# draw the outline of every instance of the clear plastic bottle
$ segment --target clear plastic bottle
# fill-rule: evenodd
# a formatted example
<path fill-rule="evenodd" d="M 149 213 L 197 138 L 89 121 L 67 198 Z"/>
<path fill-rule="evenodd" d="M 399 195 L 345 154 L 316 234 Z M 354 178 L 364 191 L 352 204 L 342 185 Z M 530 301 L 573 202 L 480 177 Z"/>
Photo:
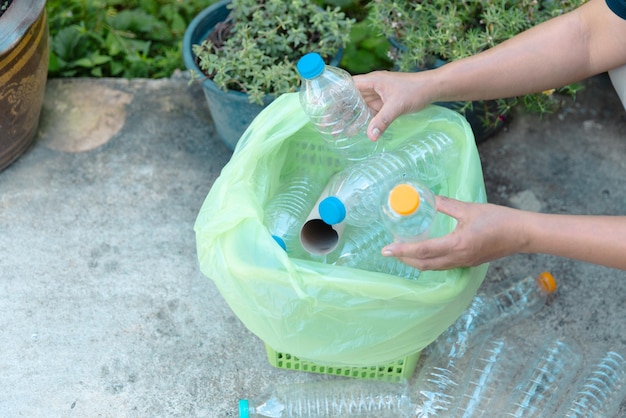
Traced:
<path fill-rule="evenodd" d="M 373 418 L 394 418 L 411 417 L 411 401 L 408 395 L 408 387 L 406 383 L 392 383 L 364 380 L 350 379 L 348 380 L 334 380 L 279 386 L 272 388 L 255 400 L 244 399 L 239 401 L 239 418 L 248 418 L 264 417 L 273 418 L 323 418 L 350 417 Z"/>
<path fill-rule="evenodd" d="M 417 179 L 432 189 L 440 182 L 444 180 L 446 175 L 445 164 L 454 161 L 456 153 L 453 146 L 453 140 L 442 133 L 434 132 L 424 132 L 391 151 L 377 154 L 364 161 L 356 163 L 337 173 L 329 180 L 326 193 L 329 195 L 319 203 L 319 212 L 325 222 L 332 225 L 345 221 L 350 225 L 364 226 L 378 219 L 382 193 L 391 185 L 407 178 Z"/>
<path fill-rule="evenodd" d="M 427 238 L 432 224 L 437 213 L 434 193 L 424 184 L 415 180 L 408 180 L 399 184 L 396 184 L 383 196 L 380 215 L 383 223 L 396 242 L 413 242 L 422 240 Z"/>
<path fill-rule="evenodd" d="M 285 250 L 290 257 L 299 258 L 307 257 L 307 253 L 300 243 L 300 230 L 304 221 L 314 206 L 323 187 L 322 183 L 306 175 L 293 175 L 283 180 L 279 185 L 275 194 L 264 208 L 264 224 L 278 245 Z"/>
<path fill-rule="evenodd" d="M 372 141 L 367 137 L 366 130 L 371 117 L 370 111 L 355 85 L 350 74 L 341 68 L 326 65 L 320 55 L 316 53 L 308 53 L 300 58 L 297 64 L 297 69 L 302 79 L 300 90 L 300 101 L 304 111 L 325 140 L 330 143 L 337 153 L 350 160 L 357 161 L 366 158 L 382 149 L 381 141 Z"/>
<path fill-rule="evenodd" d="M 466 418 L 490 418 L 494 416 L 494 405 L 498 400 L 498 396 L 502 388 L 508 384 L 522 366 L 522 362 L 519 361 L 519 350 L 510 339 L 487 339 L 477 352 L 472 357 L 472 361 L 463 375 L 463 381 L 459 395 L 455 397 L 451 410 L 451 417 Z"/>
<path fill-rule="evenodd" d="M 580 348 L 572 341 L 556 340 L 546 344 L 543 350 L 537 355 L 518 385 L 512 390 L 504 404 L 505 413 L 499 415 L 504 417 L 527 418 L 535 417 L 540 418 L 552 416 L 557 403 L 576 376 L 581 366 L 581 359 Z"/>
<path fill-rule="evenodd" d="M 608 351 L 596 362 L 591 364 L 584 372 L 577 387 L 573 391 L 573 396 L 563 403 L 555 416 L 569 418 L 609 418 L 615 416 L 626 393 L 626 361 L 623 356 L 614 351 Z"/>
<path fill-rule="evenodd" d="M 332 264 L 350 267 L 376 272 L 380 272 L 412 280 L 416 280 L 420 276 L 420 271 L 404 263 L 393 257 L 384 257 L 381 253 L 381 248 L 391 242 L 393 238 L 380 222 L 375 222 L 364 227 L 347 227 L 338 248 L 330 257 L 336 257 Z"/>
<path fill-rule="evenodd" d="M 520 280 L 516 280 L 506 287 L 491 295 L 480 293 L 475 296 L 470 305 L 462 314 L 435 342 L 435 347 L 450 357 L 462 357 L 468 348 L 474 344 L 480 334 L 488 332 L 493 328 L 502 324 L 509 326 L 514 322 L 535 314 L 544 306 L 550 294 L 555 293 L 557 286 L 556 280 L 550 272 L 543 272 L 535 277 L 528 276 Z"/>

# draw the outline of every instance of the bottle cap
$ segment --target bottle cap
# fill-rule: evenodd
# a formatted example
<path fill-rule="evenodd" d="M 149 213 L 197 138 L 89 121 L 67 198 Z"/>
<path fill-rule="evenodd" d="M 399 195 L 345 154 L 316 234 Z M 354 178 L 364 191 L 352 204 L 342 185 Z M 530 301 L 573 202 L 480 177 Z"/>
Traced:
<path fill-rule="evenodd" d="M 345 206 L 341 201 L 341 200 L 334 196 L 329 196 L 321 201 L 319 204 L 318 209 L 320 216 L 324 222 L 330 225 L 334 225 L 340 223 L 345 219 L 346 215 L 346 210 Z"/>
<path fill-rule="evenodd" d="M 298 61 L 296 66 L 299 73 L 302 78 L 307 79 L 311 79 L 316 77 L 320 75 L 323 71 L 325 67 L 325 63 L 320 55 L 317 53 L 312 52 L 304 55 Z"/>
<path fill-rule="evenodd" d="M 547 294 L 550 294 L 556 291 L 557 287 L 556 281 L 552 274 L 546 271 L 540 273 L 536 278 L 536 282 L 541 291 Z"/>
<path fill-rule="evenodd" d="M 287 251 L 286 246 L 286 245 L 283 239 L 275 235 L 272 235 L 272 237 L 281 248 L 285 251 Z"/>
<path fill-rule="evenodd" d="M 420 202 L 420 194 L 414 187 L 405 183 L 397 185 L 390 191 L 388 199 L 391 209 L 400 215 L 404 216 L 412 214 L 419 208 Z"/>
<path fill-rule="evenodd" d="M 249 418 L 249 401 L 246 399 L 240 399 L 239 402 L 239 417 L 242 418 Z"/>

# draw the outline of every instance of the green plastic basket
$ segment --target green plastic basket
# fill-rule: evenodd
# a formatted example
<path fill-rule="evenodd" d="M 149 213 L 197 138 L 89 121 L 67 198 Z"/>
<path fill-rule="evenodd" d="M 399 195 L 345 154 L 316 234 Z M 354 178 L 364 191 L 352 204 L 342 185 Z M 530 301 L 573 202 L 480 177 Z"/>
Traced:
<path fill-rule="evenodd" d="M 413 376 L 420 353 L 417 353 L 387 364 L 372 366 L 333 366 L 319 365 L 313 362 L 300 359 L 290 354 L 278 352 L 265 344 L 268 358 L 271 365 L 277 368 L 291 370 L 332 375 L 360 379 L 378 380 L 392 382 L 399 382 L 403 380 L 408 380 Z"/>

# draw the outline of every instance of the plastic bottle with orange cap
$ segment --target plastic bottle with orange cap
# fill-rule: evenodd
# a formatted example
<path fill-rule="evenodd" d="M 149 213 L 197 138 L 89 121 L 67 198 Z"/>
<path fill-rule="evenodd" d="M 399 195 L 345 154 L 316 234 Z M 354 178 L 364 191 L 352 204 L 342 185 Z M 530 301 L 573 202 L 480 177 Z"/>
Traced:
<path fill-rule="evenodd" d="M 319 213 L 323 221 L 330 226 L 344 222 L 351 225 L 364 226 L 378 219 L 381 195 L 390 184 L 394 185 L 410 179 L 416 179 L 432 189 L 446 179 L 447 165 L 455 162 L 454 140 L 443 133 L 430 131 L 419 133 L 416 137 L 392 150 L 374 155 L 366 160 L 358 162 L 335 174 L 330 179 L 318 206 Z"/>
<path fill-rule="evenodd" d="M 431 190 L 424 184 L 416 180 L 410 180 L 393 186 L 382 200 L 381 211 L 381 220 L 396 242 L 413 242 L 422 240 L 428 237 L 429 232 L 436 215 L 435 196 Z"/>
<path fill-rule="evenodd" d="M 474 356 L 482 356 L 481 351 L 486 348 L 485 341 L 490 341 L 487 348 L 493 350 L 499 342 L 489 339 L 496 327 L 500 325 L 509 327 L 519 320 L 529 317 L 538 312 L 545 304 L 548 298 L 556 289 L 556 281 L 550 272 L 543 272 L 535 277 L 529 276 L 511 283 L 508 287 L 492 294 L 479 293 L 474 298 L 471 304 L 463 313 L 431 346 L 416 382 L 419 391 L 414 395 L 419 417 L 432 417 L 449 416 L 451 410 L 455 407 L 466 412 L 473 408 L 475 412 L 491 400 L 479 398 L 494 392 L 496 388 L 475 386 L 470 391 L 468 385 L 476 383 L 467 379 L 468 363 L 475 360 Z M 494 364 L 482 364 L 478 373 L 486 382 L 487 374 L 494 370 L 498 371 L 497 380 L 491 380 L 496 376 L 491 376 L 487 384 L 492 385 L 498 380 L 505 381 L 508 377 L 502 377 L 500 364 L 497 368 L 495 362 L 507 361 L 499 354 L 495 356 L 486 356 L 482 361 L 486 359 Z M 465 392 L 471 392 L 478 396 L 469 403 L 467 399 L 461 399 Z"/>

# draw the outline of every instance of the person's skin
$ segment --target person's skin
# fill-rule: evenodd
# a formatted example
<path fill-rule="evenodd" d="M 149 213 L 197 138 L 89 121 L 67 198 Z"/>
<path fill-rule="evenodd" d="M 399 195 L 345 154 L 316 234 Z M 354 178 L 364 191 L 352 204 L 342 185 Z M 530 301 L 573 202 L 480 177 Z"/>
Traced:
<path fill-rule="evenodd" d="M 435 70 L 410 73 L 379 71 L 353 77 L 365 101 L 376 113 L 368 127 L 369 139 L 376 140 L 399 115 L 418 111 L 434 101 L 484 100 L 528 94 L 563 86 L 626 64 L 626 21 L 613 13 L 603 0 L 591 0 L 576 10 L 539 25 L 483 53 L 447 64 Z M 626 216 L 583 216 L 533 213 L 491 204 L 468 203 L 437 196 L 437 210 L 457 219 L 457 228 L 446 236 L 415 243 L 393 243 L 382 248 L 383 255 L 397 257 L 402 261 L 421 270 L 437 270 L 477 265 L 517 253 L 542 253 L 565 257 L 626 270 Z"/>

